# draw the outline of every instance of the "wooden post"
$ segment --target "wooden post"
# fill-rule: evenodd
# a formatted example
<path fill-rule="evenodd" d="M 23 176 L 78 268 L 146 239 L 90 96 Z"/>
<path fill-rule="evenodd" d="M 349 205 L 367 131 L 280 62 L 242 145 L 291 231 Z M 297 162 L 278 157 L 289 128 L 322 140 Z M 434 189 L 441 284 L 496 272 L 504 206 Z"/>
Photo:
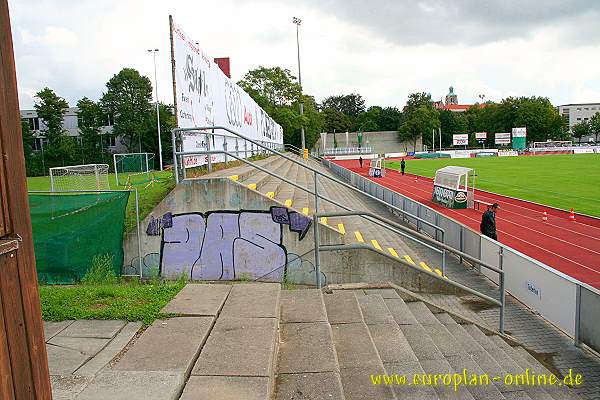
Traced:
<path fill-rule="evenodd" d="M 8 6 L 7 0 L 0 0 L 0 155 L 0 254 L 0 399 L 51 399 L 51 390 L 39 296 L 32 237 L 25 172 L 25 168 L 12 39 Z"/>

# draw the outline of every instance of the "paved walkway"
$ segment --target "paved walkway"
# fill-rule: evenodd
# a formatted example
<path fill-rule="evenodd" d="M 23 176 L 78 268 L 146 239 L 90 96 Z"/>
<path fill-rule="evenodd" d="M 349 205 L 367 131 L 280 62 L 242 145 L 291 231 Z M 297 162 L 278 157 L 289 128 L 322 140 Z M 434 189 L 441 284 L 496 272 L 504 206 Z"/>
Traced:
<path fill-rule="evenodd" d="M 123 321 L 107 320 L 70 320 L 68 321 L 52 322 L 44 321 L 44 328 L 54 400 L 67 400 L 74 399 L 87 385 L 97 373 L 122 351 L 142 326 L 141 322 L 128 323 Z"/>

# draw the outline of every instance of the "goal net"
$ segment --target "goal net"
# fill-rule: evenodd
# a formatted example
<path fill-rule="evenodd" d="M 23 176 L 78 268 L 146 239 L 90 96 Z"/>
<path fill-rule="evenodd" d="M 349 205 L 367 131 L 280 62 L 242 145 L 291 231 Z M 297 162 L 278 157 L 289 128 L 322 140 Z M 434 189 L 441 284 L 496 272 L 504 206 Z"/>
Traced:
<path fill-rule="evenodd" d="M 133 182 L 140 184 L 150 182 L 154 179 L 152 172 L 154 169 L 154 153 L 125 153 L 121 154 L 113 154 L 115 176 L 116 174 L 116 182 L 118 186 L 129 185 Z"/>
<path fill-rule="evenodd" d="M 85 165 L 80 165 L 50 168 L 51 191 L 55 192 L 62 191 L 85 190 L 106 190 L 110 189 L 108 177 L 109 166 L 106 164 L 89 164 Z"/>

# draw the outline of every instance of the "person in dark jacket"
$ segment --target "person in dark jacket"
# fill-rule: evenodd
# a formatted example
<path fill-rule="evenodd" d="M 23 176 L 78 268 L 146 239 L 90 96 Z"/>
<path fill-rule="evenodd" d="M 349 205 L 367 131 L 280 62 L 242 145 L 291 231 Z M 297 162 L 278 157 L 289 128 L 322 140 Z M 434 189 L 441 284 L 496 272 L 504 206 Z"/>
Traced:
<path fill-rule="evenodd" d="M 405 168 L 406 164 L 404 159 L 403 157 L 400 164 L 401 168 L 401 174 L 404 175 L 405 175 Z"/>
<path fill-rule="evenodd" d="M 488 207 L 488 210 L 483 213 L 480 228 L 482 234 L 491 238 L 497 241 L 496 222 L 496 211 L 500 208 L 497 202 Z"/>
<path fill-rule="evenodd" d="M 359 158 L 360 169 L 361 168 L 362 170 L 363 166 L 363 160 L 361 155 Z"/>

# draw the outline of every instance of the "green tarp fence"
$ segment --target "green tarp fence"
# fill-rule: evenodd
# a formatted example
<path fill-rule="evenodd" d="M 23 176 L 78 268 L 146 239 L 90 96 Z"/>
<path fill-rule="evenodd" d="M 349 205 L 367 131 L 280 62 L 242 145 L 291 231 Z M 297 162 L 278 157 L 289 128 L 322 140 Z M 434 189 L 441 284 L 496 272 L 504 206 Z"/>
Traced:
<path fill-rule="evenodd" d="M 109 254 L 113 256 L 113 269 L 118 276 L 123 262 L 123 242 L 125 215 L 129 192 L 110 192 L 108 193 L 93 193 L 29 194 L 29 201 L 38 279 L 40 283 L 61 284 L 75 283 L 81 279 L 91 267 L 93 256 Z"/>

